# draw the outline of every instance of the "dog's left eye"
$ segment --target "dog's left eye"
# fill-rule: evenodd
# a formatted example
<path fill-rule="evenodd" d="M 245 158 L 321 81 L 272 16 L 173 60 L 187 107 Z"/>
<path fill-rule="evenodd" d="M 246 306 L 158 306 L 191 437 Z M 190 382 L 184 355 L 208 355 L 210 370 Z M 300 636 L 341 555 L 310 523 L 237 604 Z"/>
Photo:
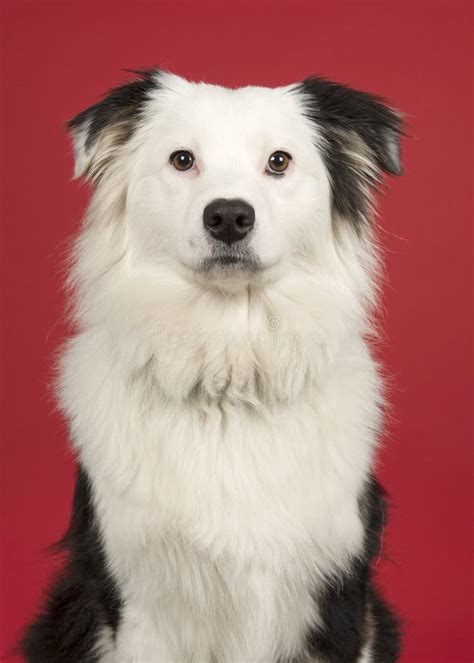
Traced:
<path fill-rule="evenodd" d="M 172 165 L 176 169 L 180 171 L 185 171 L 191 169 L 194 164 L 195 160 L 194 156 L 191 151 L 185 150 L 179 150 L 171 153 L 169 160 Z"/>
<path fill-rule="evenodd" d="M 268 160 L 267 165 L 267 172 L 270 174 L 282 174 L 286 171 L 289 166 L 291 159 L 291 155 L 283 151 L 277 151 L 272 153 Z"/>

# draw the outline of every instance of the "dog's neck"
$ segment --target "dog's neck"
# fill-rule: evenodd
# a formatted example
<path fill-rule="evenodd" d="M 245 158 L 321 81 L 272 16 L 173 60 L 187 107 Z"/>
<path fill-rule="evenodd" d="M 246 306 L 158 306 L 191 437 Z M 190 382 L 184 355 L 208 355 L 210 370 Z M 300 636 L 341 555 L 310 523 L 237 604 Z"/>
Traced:
<path fill-rule="evenodd" d="M 143 268 L 117 282 L 95 306 L 98 318 L 94 322 L 107 330 L 131 376 L 154 385 L 168 398 L 205 405 L 214 401 L 257 407 L 268 403 L 295 400 L 305 388 L 323 378 L 326 371 L 343 346 L 355 338 L 360 338 L 361 310 L 346 288 L 340 283 L 305 274 L 293 274 L 269 284 L 247 283 L 245 287 L 224 290 L 191 283 L 172 273 Z"/>

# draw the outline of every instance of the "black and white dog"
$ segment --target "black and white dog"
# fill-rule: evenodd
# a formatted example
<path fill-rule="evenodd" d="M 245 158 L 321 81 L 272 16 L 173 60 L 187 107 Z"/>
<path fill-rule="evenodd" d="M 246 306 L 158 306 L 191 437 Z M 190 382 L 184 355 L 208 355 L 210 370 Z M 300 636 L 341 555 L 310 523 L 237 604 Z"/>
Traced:
<path fill-rule="evenodd" d="M 373 474 L 382 403 L 380 377 L 366 344 L 379 269 L 371 219 L 373 193 L 384 173 L 400 174 L 401 117 L 376 97 L 317 77 L 281 88 L 246 87 L 239 89 L 192 83 L 169 73 L 153 70 L 116 89 L 70 122 L 76 157 L 76 176 L 86 176 L 94 186 L 92 201 L 74 250 L 71 283 L 74 291 L 76 331 L 61 357 L 59 392 L 79 464 L 72 519 L 63 544 L 68 553 L 67 567 L 52 589 L 45 610 L 28 631 L 22 646 L 29 663 L 369 663 L 396 662 L 399 650 L 397 622 L 374 588 L 371 565 L 379 554 L 384 515 L 384 496 Z"/>

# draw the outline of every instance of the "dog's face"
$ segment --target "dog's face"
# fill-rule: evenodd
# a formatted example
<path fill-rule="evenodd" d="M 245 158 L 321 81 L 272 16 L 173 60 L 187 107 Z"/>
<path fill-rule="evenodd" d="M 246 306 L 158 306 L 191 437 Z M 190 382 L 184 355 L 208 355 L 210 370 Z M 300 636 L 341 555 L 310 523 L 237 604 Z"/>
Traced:
<path fill-rule="evenodd" d="M 87 174 L 101 188 L 111 182 L 122 190 L 129 255 L 134 262 L 163 262 L 173 268 L 197 271 L 210 278 L 260 273 L 293 264 L 318 262 L 318 254 L 333 241 L 334 218 L 342 218 L 359 233 L 366 220 L 371 188 L 376 182 L 380 171 L 398 172 L 399 117 L 372 96 L 314 78 L 299 84 L 277 89 L 250 87 L 233 90 L 211 85 L 190 83 L 174 75 L 148 71 L 140 79 L 115 90 L 101 102 L 77 116 L 70 124 L 76 144 L 76 174 Z"/>
<path fill-rule="evenodd" d="M 165 89 L 156 92 L 148 110 L 149 124 L 130 179 L 128 206 L 131 233 L 142 249 L 195 270 L 229 271 L 267 268 L 302 250 L 310 234 L 326 233 L 330 223 L 330 197 L 329 182 L 321 157 L 313 145 L 311 129 L 300 110 L 297 95 L 283 89 L 247 88 L 233 90 L 207 85 L 189 83 L 166 76 L 163 82 Z"/>

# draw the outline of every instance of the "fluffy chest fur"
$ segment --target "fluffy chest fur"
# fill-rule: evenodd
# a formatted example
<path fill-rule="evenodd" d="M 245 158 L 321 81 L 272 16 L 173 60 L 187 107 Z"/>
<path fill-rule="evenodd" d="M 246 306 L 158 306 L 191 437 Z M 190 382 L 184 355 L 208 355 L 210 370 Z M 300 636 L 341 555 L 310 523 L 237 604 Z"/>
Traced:
<path fill-rule="evenodd" d="M 321 329 L 311 327 L 311 315 L 300 315 L 298 335 L 292 330 L 294 319 L 278 309 L 272 296 L 249 303 L 247 293 L 239 302 L 228 303 L 224 326 L 213 320 L 212 300 L 205 298 L 185 307 L 182 301 L 173 301 L 174 320 L 165 302 L 160 302 L 153 320 L 130 307 L 127 325 L 119 329 L 112 324 L 82 333 L 72 343 L 65 357 L 63 391 L 77 449 L 93 484 L 97 514 L 110 568 L 118 581 L 125 604 L 118 651 L 143 651 L 142 660 L 184 660 L 194 652 L 200 652 L 200 659 L 273 661 L 277 652 L 290 656 L 301 649 L 309 625 L 319 622 L 314 596 L 331 575 L 343 571 L 362 546 L 363 534 L 358 498 L 371 466 L 374 430 L 378 427 L 377 377 L 370 357 L 361 339 L 348 339 L 333 358 L 322 347 Z M 151 658 L 159 642 L 172 649 L 161 658 Z M 212 334 L 197 322 L 205 320 L 203 306 L 214 325 Z M 140 615 L 138 628 L 133 615 Z"/>

